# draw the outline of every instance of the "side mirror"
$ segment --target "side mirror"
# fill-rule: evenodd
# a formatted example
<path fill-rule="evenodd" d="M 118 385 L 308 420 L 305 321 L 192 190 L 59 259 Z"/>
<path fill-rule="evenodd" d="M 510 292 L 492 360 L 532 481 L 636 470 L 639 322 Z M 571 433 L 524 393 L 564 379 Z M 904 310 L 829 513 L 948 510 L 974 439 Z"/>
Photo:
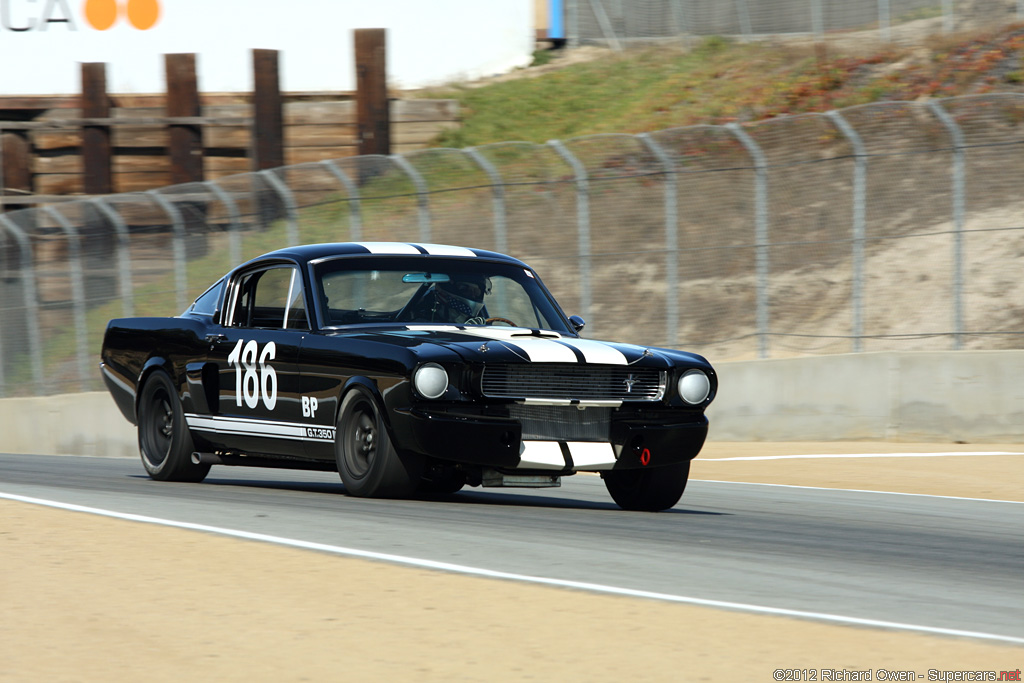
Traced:
<path fill-rule="evenodd" d="M 583 318 L 577 315 L 573 315 L 569 317 L 569 321 L 574 330 L 577 334 L 582 331 L 586 324 Z"/>

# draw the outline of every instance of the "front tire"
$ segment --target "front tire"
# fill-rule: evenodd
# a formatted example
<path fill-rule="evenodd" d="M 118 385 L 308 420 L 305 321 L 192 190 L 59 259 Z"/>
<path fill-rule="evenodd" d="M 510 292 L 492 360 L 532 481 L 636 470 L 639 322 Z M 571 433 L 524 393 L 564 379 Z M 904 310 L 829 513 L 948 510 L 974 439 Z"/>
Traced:
<path fill-rule="evenodd" d="M 602 475 L 607 489 L 615 502 L 623 509 L 633 511 L 661 511 L 673 507 L 680 499 L 687 484 L 690 465 L 689 461 L 683 463 L 647 469 L 631 469 L 606 471 Z"/>
<path fill-rule="evenodd" d="M 345 396 L 341 404 L 337 426 L 335 448 L 338 471 L 347 492 L 356 497 L 402 498 L 414 494 L 422 474 L 425 459 L 419 456 L 398 454 L 392 443 L 374 397 L 366 387 L 355 385 Z"/>
<path fill-rule="evenodd" d="M 157 369 L 146 379 L 139 400 L 137 415 L 139 449 L 143 465 L 150 477 L 158 481 L 199 482 L 206 478 L 211 465 L 196 465 L 191 459 L 194 448 L 176 389 L 166 372 Z"/>

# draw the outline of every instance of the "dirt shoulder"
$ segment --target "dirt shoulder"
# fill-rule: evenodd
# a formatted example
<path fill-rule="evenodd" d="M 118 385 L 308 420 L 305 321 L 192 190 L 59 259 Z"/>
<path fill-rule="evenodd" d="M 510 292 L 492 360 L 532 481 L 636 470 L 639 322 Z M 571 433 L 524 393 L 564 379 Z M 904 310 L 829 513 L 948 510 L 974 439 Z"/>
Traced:
<path fill-rule="evenodd" d="M 1024 661 L 1024 648 L 973 641 L 833 625 L 451 575 L 15 503 L 0 500 L 0 605 L 0 679 L 17 681 L 224 680 L 482 680 L 771 680 L 777 668 L 853 671 L 903 670 L 1016 670 Z M 1024 482 L 1024 448 L 1018 446 L 964 446 L 967 451 L 1014 451 L 1018 456 L 955 456 L 936 458 L 739 461 L 726 458 L 835 452 L 955 450 L 961 447 L 898 444 L 712 444 L 695 466 L 694 478 L 748 481 L 878 489 L 1020 500 L 1000 482 Z"/>

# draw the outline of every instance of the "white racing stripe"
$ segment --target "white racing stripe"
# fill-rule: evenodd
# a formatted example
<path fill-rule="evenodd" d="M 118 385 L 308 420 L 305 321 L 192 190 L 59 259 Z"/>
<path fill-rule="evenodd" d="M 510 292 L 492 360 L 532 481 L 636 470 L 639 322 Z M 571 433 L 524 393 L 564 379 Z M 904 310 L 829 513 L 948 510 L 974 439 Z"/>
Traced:
<path fill-rule="evenodd" d="M 469 249 L 462 247 L 432 244 L 416 243 L 414 245 L 427 251 L 429 255 L 442 256 L 476 257 L 475 253 Z"/>
<path fill-rule="evenodd" d="M 518 338 L 514 340 L 500 342 L 515 347 L 526 353 L 531 362 L 544 363 L 579 363 L 578 358 L 573 350 L 557 342 L 538 338 Z"/>
<path fill-rule="evenodd" d="M 421 251 L 411 244 L 396 243 L 390 242 L 358 242 L 359 245 L 365 248 L 374 254 L 383 255 L 420 255 Z"/>
<path fill-rule="evenodd" d="M 621 351 L 607 344 L 591 340 L 564 338 L 559 342 L 570 346 L 582 353 L 587 363 L 614 365 L 628 365 L 627 359 Z"/>
<path fill-rule="evenodd" d="M 529 329 L 522 328 L 468 327 L 461 329 L 450 326 L 426 325 L 407 325 L 409 330 L 438 331 L 445 331 L 498 342 L 507 346 L 513 351 L 533 362 L 544 363 L 579 363 L 576 353 L 570 348 L 559 342 L 564 341 L 563 337 L 555 332 L 545 332 L 544 335 L 551 338 L 542 338 L 531 335 Z"/>
<path fill-rule="evenodd" d="M 211 533 L 230 537 L 334 554 L 342 556 L 388 562 L 405 566 L 442 571 L 470 576 L 514 581 L 531 584 L 573 589 L 602 594 L 638 598 L 732 610 L 750 613 L 798 618 L 843 625 L 860 626 L 1024 645 L 1024 639 L 1006 635 L 871 619 L 718 600 L 632 589 L 593 583 L 513 573 L 391 554 L 311 542 L 258 533 L 119 512 L 0 492 L 0 499 L 4 499 L 59 509 L 160 526 Z"/>

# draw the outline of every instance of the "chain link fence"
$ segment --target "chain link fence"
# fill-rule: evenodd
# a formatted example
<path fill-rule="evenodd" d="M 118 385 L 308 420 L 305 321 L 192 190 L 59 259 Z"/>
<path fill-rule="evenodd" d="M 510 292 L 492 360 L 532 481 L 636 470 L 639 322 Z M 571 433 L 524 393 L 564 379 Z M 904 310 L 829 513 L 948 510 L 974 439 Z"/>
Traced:
<path fill-rule="evenodd" d="M 754 125 L 694 126 L 638 135 L 599 135 L 539 144 L 508 142 L 467 149 L 435 149 L 394 156 L 369 156 L 297 165 L 143 192 L 83 200 L 0 214 L 0 396 L 74 392 L 100 388 L 97 358 L 105 325 L 111 317 L 175 315 L 227 270 L 249 258 L 289 244 L 351 240 L 449 243 L 510 253 L 535 266 L 566 311 L 588 320 L 587 336 L 695 350 L 714 361 L 873 351 L 1024 348 L 1024 94 L 969 96 L 923 103 L 889 102 L 765 121 Z"/>
<path fill-rule="evenodd" d="M 646 41 L 716 35 L 750 39 L 778 36 L 808 36 L 820 40 L 852 35 L 858 38 L 873 37 L 884 42 L 913 43 L 938 31 L 947 33 L 1000 23 L 1024 21 L 1024 0 L 566 0 L 566 31 L 569 45 L 598 44 L 618 49 Z"/>

